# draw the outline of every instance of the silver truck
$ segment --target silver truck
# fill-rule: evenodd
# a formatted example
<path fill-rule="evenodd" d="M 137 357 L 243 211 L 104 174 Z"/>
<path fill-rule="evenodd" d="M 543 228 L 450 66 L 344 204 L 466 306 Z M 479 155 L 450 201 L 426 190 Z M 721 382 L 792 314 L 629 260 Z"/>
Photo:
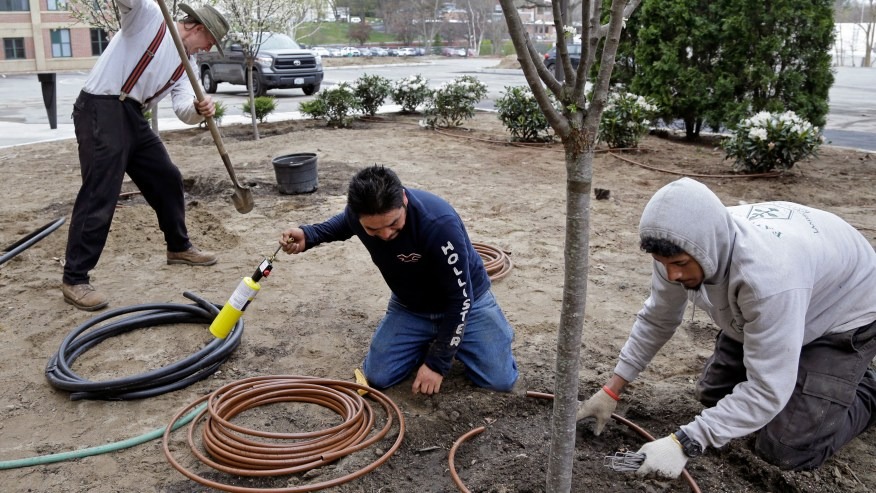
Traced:
<path fill-rule="evenodd" d="M 263 33 L 260 46 L 253 63 L 253 93 L 257 96 L 264 96 L 269 89 L 301 88 L 305 95 L 312 95 L 319 90 L 324 75 L 321 57 L 310 50 L 303 49 L 287 35 L 279 33 Z M 246 58 L 242 45 L 230 35 L 223 48 L 224 56 L 216 49 L 196 55 L 196 61 L 200 71 L 200 80 L 206 92 L 215 93 L 219 82 L 247 85 L 246 68 Z"/>

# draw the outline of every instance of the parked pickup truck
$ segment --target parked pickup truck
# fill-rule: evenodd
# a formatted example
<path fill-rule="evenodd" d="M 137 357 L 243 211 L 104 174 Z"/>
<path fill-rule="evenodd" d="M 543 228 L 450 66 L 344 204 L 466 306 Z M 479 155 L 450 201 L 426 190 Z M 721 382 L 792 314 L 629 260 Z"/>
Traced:
<path fill-rule="evenodd" d="M 320 56 L 309 50 L 303 49 L 287 35 L 279 33 L 263 33 L 260 47 L 253 64 L 253 91 L 256 96 L 264 96 L 269 89 L 301 88 L 305 95 L 312 95 L 319 90 L 324 74 Z M 230 36 L 223 47 L 224 56 L 216 49 L 196 55 L 196 61 L 200 70 L 201 82 L 207 93 L 215 93 L 219 82 L 246 85 L 246 60 L 242 46 Z"/>

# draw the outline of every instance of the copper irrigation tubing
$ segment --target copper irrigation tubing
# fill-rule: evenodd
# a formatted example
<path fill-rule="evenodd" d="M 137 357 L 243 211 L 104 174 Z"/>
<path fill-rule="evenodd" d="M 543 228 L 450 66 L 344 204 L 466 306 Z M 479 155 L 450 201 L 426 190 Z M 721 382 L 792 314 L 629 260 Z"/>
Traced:
<path fill-rule="evenodd" d="M 268 491 L 278 493 L 309 492 L 339 485 L 357 478 L 382 465 L 400 447 L 405 431 L 404 417 L 400 409 L 385 395 L 371 388 L 351 382 L 303 376 L 282 375 L 249 378 L 230 383 L 188 405 L 172 419 L 163 436 L 163 450 L 170 464 L 181 473 L 196 482 L 216 489 L 237 493 L 256 493 Z M 294 487 L 266 489 L 235 486 L 210 480 L 187 469 L 175 459 L 170 448 L 170 437 L 173 425 L 184 415 L 206 400 L 208 406 L 190 422 L 187 438 L 191 453 L 203 463 L 217 470 L 233 475 L 265 477 L 299 473 L 327 464 L 365 448 L 383 439 L 393 426 L 397 417 L 398 435 L 394 444 L 373 463 L 355 472 L 326 481 Z M 343 418 L 342 424 L 314 432 L 296 433 L 278 433 L 249 429 L 232 423 L 230 419 L 249 409 L 277 402 L 302 402 L 315 404 L 331 409 Z M 376 418 L 371 406 L 358 392 L 367 389 L 369 398 L 380 403 L 386 414 L 386 423 L 378 432 L 371 434 Z M 194 438 L 199 427 L 202 446 L 207 453 L 201 451 Z"/>
<path fill-rule="evenodd" d="M 641 436 L 649 441 L 653 441 L 656 439 L 643 428 L 637 425 L 631 421 L 619 415 L 613 413 L 611 418 L 625 425 L 633 430 Z M 692 492 L 697 493 L 702 493 L 697 483 L 687 470 L 684 468 L 681 474 L 690 487 Z M 530 391 L 525 392 L 528 397 L 547 399 L 552 399 L 554 398 L 553 394 Z"/>
<path fill-rule="evenodd" d="M 491 280 L 498 280 L 508 275 L 513 267 L 513 264 L 509 256 L 503 251 L 496 247 L 482 243 L 473 242 L 472 245 L 483 261 L 487 272 Z"/>
<path fill-rule="evenodd" d="M 639 166 L 643 168 L 655 171 L 682 176 L 690 177 L 711 178 L 769 178 L 781 176 L 781 172 L 773 172 L 753 174 L 703 174 L 679 172 L 649 166 L 627 158 L 622 157 L 612 152 L 608 152 L 609 155 L 625 162 Z"/>
<path fill-rule="evenodd" d="M 456 452 L 461 444 L 470 438 L 479 434 L 486 429 L 482 426 L 473 429 L 458 438 L 451 447 L 448 458 L 451 476 L 458 489 L 463 493 L 470 493 L 470 490 L 467 489 L 459 477 L 456 471 L 454 460 Z"/>

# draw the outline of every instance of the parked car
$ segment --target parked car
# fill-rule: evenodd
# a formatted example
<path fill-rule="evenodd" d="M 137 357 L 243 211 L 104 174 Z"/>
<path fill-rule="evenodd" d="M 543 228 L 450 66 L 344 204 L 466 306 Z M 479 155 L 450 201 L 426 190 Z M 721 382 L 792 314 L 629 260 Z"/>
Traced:
<path fill-rule="evenodd" d="M 319 46 L 318 46 L 310 48 L 310 49 L 313 53 L 322 57 L 331 57 L 331 52 L 327 48 Z"/>
<path fill-rule="evenodd" d="M 357 49 L 361 52 L 361 56 L 364 56 L 368 57 L 373 56 L 373 52 L 370 48 L 366 47 L 360 47 Z"/>
<path fill-rule="evenodd" d="M 574 69 L 577 69 L 580 62 L 581 52 L 581 44 L 569 44 L 567 47 L 571 63 Z M 544 56 L 544 62 L 547 69 L 553 71 L 556 61 L 556 47 L 552 47 Z"/>
<path fill-rule="evenodd" d="M 375 48 L 371 48 L 372 54 L 374 56 L 387 56 L 388 54 L 388 50 L 384 48 L 380 47 L 373 47 Z"/>
<path fill-rule="evenodd" d="M 407 47 L 402 47 L 404 48 L 399 48 L 397 51 L 397 56 L 415 56 L 417 53 L 415 48 Z"/>
<path fill-rule="evenodd" d="M 443 47 L 442 50 L 442 56 L 466 56 L 466 48 L 450 47 Z"/>
<path fill-rule="evenodd" d="M 293 40 L 285 34 L 267 32 L 262 34 L 261 42 L 253 66 L 253 91 L 256 96 L 264 96 L 269 89 L 301 88 L 306 95 L 311 95 L 319 91 L 324 75 L 321 56 L 310 50 L 303 49 Z M 214 47 L 211 51 L 197 54 L 196 59 L 202 85 L 207 93 L 215 93 L 219 82 L 247 85 L 246 60 L 243 47 L 230 35 L 224 46 L 224 56 Z"/>
<path fill-rule="evenodd" d="M 341 56 L 346 57 L 354 57 L 362 56 L 362 54 L 357 48 L 348 46 L 341 48 L 340 53 L 341 51 Z"/>

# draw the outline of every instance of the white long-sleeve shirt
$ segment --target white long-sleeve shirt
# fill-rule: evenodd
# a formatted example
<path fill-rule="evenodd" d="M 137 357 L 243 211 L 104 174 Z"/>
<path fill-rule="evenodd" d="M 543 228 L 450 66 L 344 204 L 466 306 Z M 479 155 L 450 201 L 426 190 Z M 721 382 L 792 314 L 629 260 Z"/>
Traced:
<path fill-rule="evenodd" d="M 121 90 L 127 79 L 154 38 L 164 20 L 159 6 L 152 0 L 115 0 L 121 13 L 121 30 L 114 35 L 109 44 L 92 69 L 83 88 L 85 92 L 95 95 L 119 95 Z M 154 96 L 171 78 L 181 61 L 177 50 L 169 31 L 165 35 L 153 59 L 130 92 L 128 96 L 142 103 Z M 187 75 L 184 75 L 170 88 L 150 102 L 149 106 L 154 108 L 163 97 L 170 93 L 172 98 L 172 106 L 178 118 L 188 124 L 198 124 L 204 119 L 198 114 L 194 105 L 195 94 Z"/>

